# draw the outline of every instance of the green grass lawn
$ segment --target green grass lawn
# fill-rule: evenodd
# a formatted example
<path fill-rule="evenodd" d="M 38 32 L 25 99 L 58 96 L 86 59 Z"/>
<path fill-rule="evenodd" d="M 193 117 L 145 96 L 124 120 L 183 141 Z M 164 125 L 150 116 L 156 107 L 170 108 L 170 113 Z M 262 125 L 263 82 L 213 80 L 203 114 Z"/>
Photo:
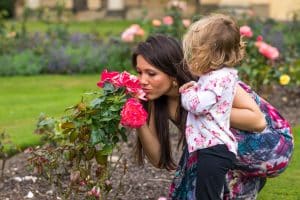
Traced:
<path fill-rule="evenodd" d="M 46 76 L 18 77 L 0 77 L 0 131 L 4 130 L 11 136 L 11 140 L 22 148 L 24 148 L 28 146 L 39 142 L 39 137 L 33 133 L 34 128 L 40 113 L 44 113 L 50 116 L 62 116 L 66 107 L 71 106 L 79 102 L 83 93 L 97 89 L 96 84 L 100 75 L 54 76 Z"/>
<path fill-rule="evenodd" d="M 98 21 L 77 22 L 79 21 L 69 22 L 68 24 L 68 28 L 70 32 L 92 33 L 96 33 L 103 37 L 113 35 L 119 35 L 128 27 L 132 24 L 137 22 L 138 21 L 118 20 L 96 20 Z M 49 25 L 40 21 L 29 21 L 26 26 L 28 31 L 31 32 L 45 32 L 49 27 Z M 9 31 L 13 27 L 20 31 L 21 25 L 20 21 L 10 20 L 5 23 Z M 149 28 L 147 27 L 142 27 L 145 28 Z"/>
<path fill-rule="evenodd" d="M 99 75 L 87 75 L 65 76 L 60 75 L 54 76 L 48 75 L 46 76 L 18 77 L 0 77 L 0 130 L 6 130 L 10 135 L 14 143 L 19 145 L 24 148 L 31 145 L 38 144 L 39 140 L 38 136 L 33 133 L 38 116 L 43 112 L 51 116 L 58 117 L 63 115 L 64 109 L 79 102 L 83 93 L 95 90 L 97 90 L 96 83 L 99 79 Z M 300 130 L 300 126 L 294 128 L 295 144 L 295 151 L 290 165 L 285 172 L 278 177 L 268 179 L 266 185 L 258 197 L 259 200 L 281 199 L 288 200 L 300 200 L 300 164 L 299 160 L 300 152 L 300 144 L 299 140 Z"/>

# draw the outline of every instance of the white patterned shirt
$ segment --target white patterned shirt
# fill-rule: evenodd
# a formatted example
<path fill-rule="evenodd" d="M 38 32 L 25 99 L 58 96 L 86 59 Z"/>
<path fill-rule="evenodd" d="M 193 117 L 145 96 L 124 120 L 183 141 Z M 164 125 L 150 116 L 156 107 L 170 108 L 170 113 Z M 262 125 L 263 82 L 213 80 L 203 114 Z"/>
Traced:
<path fill-rule="evenodd" d="M 233 134 L 230 130 L 230 116 L 233 100 L 237 85 L 238 78 L 236 69 L 224 67 L 223 68 L 210 72 L 201 76 L 196 84 L 182 92 L 181 97 L 182 105 L 188 112 L 185 134 L 189 152 L 193 152 L 199 149 L 206 148 L 220 144 L 225 144 L 231 152 L 236 154 L 237 150 L 237 142 Z"/>

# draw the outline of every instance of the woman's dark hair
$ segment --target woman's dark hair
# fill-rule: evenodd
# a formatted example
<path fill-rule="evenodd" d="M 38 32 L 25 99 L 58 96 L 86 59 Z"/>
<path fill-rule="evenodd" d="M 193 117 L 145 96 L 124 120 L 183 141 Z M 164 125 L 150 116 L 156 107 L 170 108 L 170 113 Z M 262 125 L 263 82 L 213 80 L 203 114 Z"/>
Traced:
<path fill-rule="evenodd" d="M 133 53 L 132 60 L 133 67 L 136 68 L 137 62 L 137 56 L 141 55 L 147 62 L 168 75 L 175 78 L 179 86 L 183 85 L 185 83 L 195 78 L 185 69 L 183 58 L 183 53 L 181 44 L 175 38 L 159 34 L 151 36 L 144 42 L 140 42 Z M 167 97 L 164 95 L 154 100 L 153 99 L 156 130 L 160 144 L 161 150 L 161 155 L 159 163 L 159 167 L 169 169 L 174 169 L 176 165 L 172 156 L 169 128 L 169 115 L 167 101 Z M 183 109 L 179 97 L 179 102 L 176 114 L 176 121 L 174 122 L 181 132 L 178 145 L 184 141 L 184 134 L 187 112 Z M 138 137 L 136 153 L 139 163 L 142 164 L 145 156 L 139 139 Z M 149 107 L 148 102 L 145 102 L 144 107 L 149 111 Z"/>

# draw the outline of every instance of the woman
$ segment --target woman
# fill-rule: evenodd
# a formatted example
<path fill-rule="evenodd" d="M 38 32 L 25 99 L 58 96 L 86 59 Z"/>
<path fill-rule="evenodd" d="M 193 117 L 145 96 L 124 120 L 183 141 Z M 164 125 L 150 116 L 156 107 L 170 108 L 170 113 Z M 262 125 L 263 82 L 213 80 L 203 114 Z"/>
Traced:
<path fill-rule="evenodd" d="M 171 155 L 171 147 L 169 137 L 169 119 L 178 127 L 181 133 L 179 143 L 183 144 L 183 154 L 175 175 L 170 191 L 170 198 L 175 199 L 194 199 L 196 162 L 197 156 L 194 154 L 189 154 L 185 147 L 184 134 L 187 113 L 181 106 L 180 100 L 179 87 L 194 78 L 185 68 L 183 61 L 183 53 L 180 45 L 175 39 L 162 35 L 150 36 L 145 42 L 141 42 L 137 47 L 132 57 L 132 62 L 138 74 L 142 86 L 146 94 L 148 101 L 144 103 L 149 115 L 148 124 L 143 126 L 137 130 L 138 139 L 137 144 L 137 154 L 140 162 L 142 162 L 145 154 L 154 166 L 170 170 L 175 169 L 176 165 Z M 229 192 L 225 187 L 224 198 L 238 199 L 255 198 L 258 192 L 263 186 L 267 175 L 275 175 L 280 172 L 286 167 L 291 155 L 293 145 L 289 127 L 285 120 L 276 113 L 276 118 L 264 117 L 256 103 L 260 102 L 260 99 L 256 98 L 256 102 L 247 94 L 246 86 L 242 84 L 244 88 L 238 87 L 234 100 L 231 115 L 231 126 L 237 129 L 254 132 L 259 132 L 265 129 L 267 120 L 269 129 L 273 128 L 268 136 L 267 144 L 271 143 L 265 151 L 272 152 L 279 142 L 283 142 L 284 150 L 276 155 L 274 159 L 279 157 L 284 161 L 280 167 L 271 165 L 273 172 L 266 174 L 271 171 L 263 172 L 266 169 L 263 166 L 269 158 L 265 157 L 259 160 L 255 157 L 258 151 L 255 151 L 256 146 L 251 149 L 246 145 L 258 142 L 267 143 L 259 139 L 264 138 L 259 133 L 255 134 L 235 130 L 239 144 L 238 155 L 239 163 L 236 170 L 230 172 L 227 177 L 227 181 Z M 285 134 L 277 133 L 273 131 L 274 127 L 271 123 L 276 122 L 276 119 L 280 119 L 282 123 Z M 249 111 L 247 115 L 241 115 L 238 109 L 245 109 L 246 107 Z M 267 106 L 264 102 L 260 108 Z M 255 162 L 254 167 L 249 163 Z M 276 171 L 276 167 L 281 169 Z M 276 138 L 275 142 L 272 138 Z"/>

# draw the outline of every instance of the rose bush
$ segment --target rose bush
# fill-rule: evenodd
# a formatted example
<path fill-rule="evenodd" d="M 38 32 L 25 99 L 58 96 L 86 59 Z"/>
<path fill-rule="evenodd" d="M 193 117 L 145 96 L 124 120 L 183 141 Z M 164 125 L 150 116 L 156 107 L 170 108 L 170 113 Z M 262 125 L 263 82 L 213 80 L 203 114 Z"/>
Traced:
<path fill-rule="evenodd" d="M 241 79 L 246 82 L 252 87 L 259 92 L 263 90 L 264 93 L 273 92 L 271 87 L 273 83 L 283 85 L 288 85 L 290 81 L 290 75 L 295 76 L 294 83 L 295 85 L 297 80 L 296 76 L 298 75 L 292 73 L 293 68 L 292 65 L 296 64 L 293 60 L 288 58 L 284 53 L 279 51 L 279 49 L 267 43 L 261 35 L 255 33 L 250 26 L 244 25 L 240 27 L 240 33 L 246 43 L 246 57 L 239 67 L 238 69 L 240 73 Z"/>
<path fill-rule="evenodd" d="M 36 132 L 43 135 L 47 142 L 44 146 L 26 151 L 30 153 L 29 161 L 32 167 L 38 172 L 45 175 L 53 182 L 57 185 L 66 199 L 77 198 L 76 195 L 82 195 L 88 198 L 101 199 L 105 199 L 112 188 L 110 177 L 113 169 L 111 163 L 108 159 L 118 147 L 119 141 L 127 141 L 127 135 L 125 127 L 133 128 L 137 128 L 143 125 L 147 119 L 147 114 L 142 105 L 136 98 L 144 99 L 145 94 L 141 88 L 138 79 L 134 76 L 125 71 L 121 73 L 104 70 L 100 80 L 97 84 L 100 90 L 89 94 L 89 98 L 84 98 L 76 105 L 66 109 L 68 114 L 59 119 L 49 117 L 41 116 L 38 122 Z M 70 179 L 68 186 L 63 187 L 61 184 L 61 177 L 66 177 Z M 124 174 L 126 171 L 126 161 L 119 160 L 119 166 L 124 166 Z M 121 176 L 120 182 L 123 180 Z"/>

